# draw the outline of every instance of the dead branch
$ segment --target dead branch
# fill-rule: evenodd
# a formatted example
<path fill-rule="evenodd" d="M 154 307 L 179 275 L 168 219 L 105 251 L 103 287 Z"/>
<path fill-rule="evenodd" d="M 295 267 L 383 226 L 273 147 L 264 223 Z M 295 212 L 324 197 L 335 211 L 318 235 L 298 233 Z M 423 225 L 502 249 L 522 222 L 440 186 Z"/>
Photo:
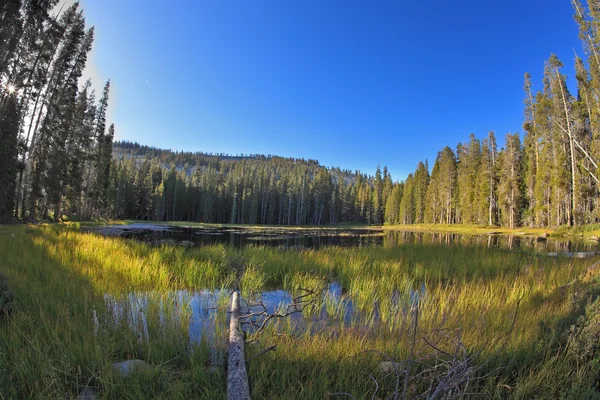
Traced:
<path fill-rule="evenodd" d="M 499 341 L 489 341 L 478 351 L 470 351 L 462 339 L 462 330 L 439 329 L 421 338 L 431 351 L 425 351 L 421 357 L 416 356 L 415 348 L 417 340 L 416 336 L 418 319 L 415 315 L 411 335 L 410 354 L 408 359 L 396 362 L 389 355 L 377 350 L 366 350 L 357 354 L 374 353 L 380 356 L 382 360 L 379 365 L 380 372 L 395 373 L 395 387 L 389 398 L 394 399 L 422 399 L 426 400 L 445 399 L 459 399 L 471 394 L 473 382 L 487 379 L 489 374 L 476 377 L 476 373 L 485 367 L 507 345 L 516 325 L 521 299 L 519 299 L 506 334 L 501 337 Z M 480 359 L 485 349 L 491 346 L 497 347 L 482 363 Z M 370 375 L 375 384 L 374 398 L 381 388 L 380 383 Z M 426 383 L 427 387 L 419 393 L 408 392 Z M 339 395 L 352 396 L 347 393 L 338 393 L 332 395 Z M 399 383 L 403 384 L 402 390 Z"/>
<path fill-rule="evenodd" d="M 268 325 L 272 320 L 285 318 L 297 313 L 301 313 L 305 310 L 316 305 L 322 294 L 330 283 L 326 283 L 320 290 L 314 290 L 303 288 L 297 288 L 304 293 L 293 298 L 291 304 L 288 304 L 273 313 L 269 313 L 266 305 L 261 301 L 247 306 L 248 313 L 240 316 L 241 325 L 250 326 L 251 335 L 245 343 L 251 343 L 258 339 L 261 333 Z M 258 308 L 261 310 L 251 312 L 251 308 Z"/>
<path fill-rule="evenodd" d="M 276 347 L 276 345 L 274 345 L 264 349 L 247 360 L 247 364 L 248 363 L 254 359 L 267 353 L 271 351 L 275 351 Z"/>

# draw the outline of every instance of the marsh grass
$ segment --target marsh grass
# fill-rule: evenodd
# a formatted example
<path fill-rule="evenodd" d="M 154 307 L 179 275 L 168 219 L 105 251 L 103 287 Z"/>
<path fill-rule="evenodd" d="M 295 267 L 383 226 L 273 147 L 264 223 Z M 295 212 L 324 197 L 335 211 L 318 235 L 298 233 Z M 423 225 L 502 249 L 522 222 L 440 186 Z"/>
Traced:
<path fill-rule="evenodd" d="M 418 303 L 419 315 L 415 353 L 424 355 L 429 347 L 420 339 L 440 330 L 460 330 L 462 341 L 473 351 L 481 348 L 482 380 L 474 390 L 492 397 L 520 396 L 537 391 L 541 397 L 553 398 L 559 389 L 548 382 L 548 376 L 567 370 L 570 362 L 555 358 L 568 340 L 569 325 L 574 324 L 594 280 L 586 282 L 579 280 L 592 260 L 542 257 L 529 253 L 466 245 L 410 244 L 388 248 L 373 246 L 355 248 L 325 247 L 318 250 L 283 251 L 273 247 L 251 246 L 239 249 L 221 245 L 187 248 L 167 245 L 155 247 L 139 242 L 79 232 L 78 224 L 0 227 L 0 269 L 15 294 L 14 314 L 0 326 L 0 393 L 7 398 L 38 398 L 75 397 L 83 385 L 95 386 L 108 398 L 224 398 L 224 369 L 219 363 L 218 348 L 224 346 L 226 311 L 211 325 L 213 333 L 190 346 L 191 299 L 181 291 L 221 290 L 217 307 L 226 308 L 228 290 L 239 279 L 243 296 L 248 298 L 277 287 L 292 292 L 301 288 L 317 289 L 323 282 L 334 282 L 341 288 L 335 293 L 326 291 L 320 303 L 310 312 L 299 330 L 297 320 L 285 319 L 271 324 L 247 350 L 249 358 L 273 344 L 277 350 L 251 360 L 248 367 L 252 393 L 255 398 L 324 398 L 328 393 L 347 392 L 358 398 L 371 397 L 374 389 L 371 374 L 383 385 L 390 381 L 377 368 L 381 359 L 374 350 L 398 360 L 409 358 L 415 316 L 410 310 Z M 110 367 L 115 361 L 140 358 L 156 367 L 125 379 L 116 375 Z M 382 387 L 380 397 L 391 392 Z"/>
<path fill-rule="evenodd" d="M 413 231 L 451 233 L 470 234 L 488 234 L 519 235 L 540 235 L 546 233 L 550 234 L 554 232 L 554 229 L 550 228 L 535 228 L 521 227 L 512 229 L 512 228 L 484 225 L 462 224 L 411 224 L 409 225 L 384 225 L 379 229 L 402 231 Z"/>
<path fill-rule="evenodd" d="M 169 301 L 167 291 L 186 282 L 176 274 L 181 267 L 178 249 L 166 253 L 168 261 L 158 252 L 153 252 L 139 244 L 101 238 L 55 227 L 0 227 L 0 267 L 16 297 L 14 314 L 0 326 L 0 393 L 5 398 L 75 398 L 84 385 L 98 387 L 106 398 L 188 398 L 193 397 L 224 398 L 223 371 L 211 368 L 211 345 L 205 342 L 193 347 L 189 345 L 187 326 L 189 314 L 184 305 L 175 315 L 172 307 L 159 307 Z M 126 380 L 112 372 L 112 363 L 133 358 L 142 359 L 157 367 Z M 107 294 L 116 299 L 125 297 L 136 290 L 157 292 L 140 309 L 127 302 L 119 302 L 118 311 L 106 299 Z M 140 330 L 139 317 L 144 319 L 145 327 Z"/>

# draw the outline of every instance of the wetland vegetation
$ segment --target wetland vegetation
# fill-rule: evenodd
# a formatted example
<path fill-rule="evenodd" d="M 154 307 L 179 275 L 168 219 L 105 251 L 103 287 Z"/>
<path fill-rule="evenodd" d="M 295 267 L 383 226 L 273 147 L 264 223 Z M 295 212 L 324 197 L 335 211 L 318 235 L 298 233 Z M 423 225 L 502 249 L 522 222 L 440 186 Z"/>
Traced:
<path fill-rule="evenodd" d="M 107 53 L 117 42 L 97 54 L 136 54 L 143 48 L 140 38 L 152 38 L 148 66 L 184 55 L 173 71 L 160 65 L 152 73 L 166 72 L 155 88 L 141 74 L 145 66 L 130 74 L 144 80 L 152 95 L 132 83 L 118 86 L 132 120 L 118 120 L 124 132 L 215 130 L 211 141 L 221 138 L 254 148 L 287 149 L 294 157 L 173 151 L 121 140 L 114 143 L 115 125 L 109 122 L 110 79 L 99 91 L 91 80 L 83 81 L 96 30 L 88 26 L 79 2 L 65 6 L 57 0 L 4 0 L 0 5 L 0 399 L 226 399 L 228 325 L 237 326 L 237 310 L 230 319 L 230 298 L 242 298 L 240 315 L 251 396 L 256 399 L 600 399 L 600 8 L 597 2 L 571 1 L 585 56 L 574 60 L 574 80 L 568 78 L 557 55 L 551 54 L 544 66 L 541 89 L 534 93 L 531 74 L 524 74 L 524 135 L 509 134 L 497 141 L 495 132 L 442 140 L 457 140 L 411 159 L 414 172 L 394 179 L 385 165 L 372 175 L 299 157 L 296 150 L 345 153 L 358 143 L 355 159 L 376 151 L 386 162 L 405 158 L 425 141 L 440 144 L 433 132 L 456 131 L 453 125 L 438 129 L 431 122 L 459 119 L 456 104 L 484 120 L 479 107 L 463 107 L 481 96 L 463 89 L 484 86 L 474 80 L 479 75 L 500 81 L 500 73 L 470 74 L 470 83 L 451 72 L 457 63 L 450 59 L 432 75 L 421 67 L 440 65 L 440 53 L 428 61 L 418 55 L 420 71 L 398 71 L 390 58 L 374 70 L 353 64 L 350 58 L 334 66 L 335 51 L 347 45 L 351 56 L 364 43 L 369 65 L 381 58 L 370 51 L 393 48 L 387 28 L 378 36 L 351 37 L 355 32 L 407 24 L 354 21 L 346 27 L 331 26 L 347 14 L 334 9 L 318 42 L 294 47 L 295 41 L 311 36 L 303 29 L 286 38 L 288 29 L 317 27 L 317 19 L 288 24 L 288 13 L 256 12 L 268 3 L 254 4 L 251 16 L 232 24 L 238 13 L 224 12 L 228 20 L 221 24 L 218 19 L 194 20 L 190 32 L 164 24 L 172 18 L 210 18 L 211 12 L 192 12 L 202 1 L 161 8 L 159 21 L 151 15 L 159 9 L 141 2 L 125 23 L 114 23 L 99 37 L 134 41 Z M 119 20 L 128 2 L 109 2 L 92 8 L 92 21 Z M 309 73 L 299 68 L 305 50 L 327 50 L 327 67 L 307 58 Z M 215 53 L 278 55 L 261 66 Z M 258 52 L 239 33 L 254 32 L 248 21 L 264 29 Z M 261 145 L 259 135 L 232 140 L 224 131 L 271 132 Z M 196 46 L 219 37 L 241 43 L 244 49 L 211 42 L 205 55 Z M 443 79 L 410 94 L 411 77 Z M 254 122 L 228 113 L 226 97 L 238 99 L 228 105 L 258 116 Z M 505 102 L 497 88 L 486 89 L 496 115 Z M 241 85 L 242 92 L 225 93 L 244 81 L 241 68 L 256 72 L 247 77 L 260 91 Z M 194 75 L 184 77 L 186 65 L 195 53 L 210 68 L 189 68 Z M 236 27 L 225 35 L 201 30 L 216 20 L 215 27 Z M 278 103 L 310 95 L 305 104 L 272 107 Z M 426 117 L 395 99 L 426 106 Z M 303 86 L 299 91 L 279 81 L 284 75 Z M 133 24 L 136 15 L 152 26 L 153 33 Z M 434 34 L 436 42 L 415 49 L 439 48 L 439 38 L 451 31 Z M 271 83 L 282 89 L 265 104 Z M 397 121 L 377 110 L 401 110 Z M 411 136 L 395 143 L 396 136 L 385 132 L 409 132 Z M 186 116 L 195 123 L 182 129 L 177 123 Z M 210 119 L 227 121 L 231 126 L 214 127 Z M 351 70 L 351 82 L 334 81 Z M 328 39 L 353 39 L 328 47 Z M 481 39 L 489 50 L 504 47 Z M 271 48 L 270 36 L 286 51 Z M 288 68 L 279 62 L 294 53 Z M 488 66 L 504 65 L 478 56 Z M 409 166 L 396 164 L 395 171 L 409 171 Z M 127 34 L 114 33 L 120 26 L 128 26 Z M 287 29 L 268 31 L 283 21 Z M 369 115 L 369 120 L 353 121 L 354 116 Z M 137 127 L 140 110 L 147 120 Z M 312 80 L 322 81 L 323 87 L 311 87 Z M 321 120 L 322 126 L 311 126 L 310 119 Z M 445 8 L 430 5 L 428 14 Z M 291 12 L 299 22 L 305 13 Z M 590 258 L 571 257 L 580 251 Z M 187 99 L 182 90 L 195 90 Z"/>
<path fill-rule="evenodd" d="M 105 398 L 225 398 L 225 367 L 222 362 L 226 344 L 228 294 L 237 281 L 247 304 L 263 300 L 271 314 L 307 289 L 316 291 L 326 283 L 327 288 L 301 313 L 272 321 L 246 349 L 251 393 L 256 398 L 335 398 L 345 392 L 357 398 L 385 398 L 395 391 L 396 377 L 381 362 L 413 359 L 409 391 L 413 394 L 424 393 L 436 375 L 429 371 L 426 379 L 419 375 L 437 356 L 439 362 L 454 351 L 459 339 L 471 372 L 468 385 L 460 388 L 474 397 L 511 398 L 557 398 L 562 394 L 591 392 L 597 378 L 594 307 L 597 290 L 596 268 L 589 268 L 597 260 L 542 256 L 534 251 L 514 250 L 478 243 L 413 242 L 400 245 L 325 246 L 303 249 L 251 244 L 238 247 L 217 243 L 191 247 L 151 243 L 81 231 L 77 224 L 64 225 L 0 227 L 0 267 L 14 293 L 13 311 L 0 328 L 0 392 L 7 398 L 76 396 L 83 387 L 92 386 Z M 126 359 L 142 359 L 154 367 L 125 379 L 114 371 L 112 364 Z M 257 355 L 274 345 L 276 350 Z"/>

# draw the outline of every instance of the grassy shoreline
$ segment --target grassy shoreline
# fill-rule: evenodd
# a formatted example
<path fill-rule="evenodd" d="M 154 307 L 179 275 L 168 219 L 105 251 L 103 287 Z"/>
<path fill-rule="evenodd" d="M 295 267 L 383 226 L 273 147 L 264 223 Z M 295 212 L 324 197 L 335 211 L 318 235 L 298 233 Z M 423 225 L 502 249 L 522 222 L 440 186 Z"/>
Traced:
<path fill-rule="evenodd" d="M 426 224 L 392 225 L 341 224 L 331 225 L 267 225 L 245 224 L 225 224 L 182 221 L 123 220 L 105 220 L 101 221 L 62 222 L 57 225 L 77 227 L 107 225 L 129 225 L 138 223 L 158 225 L 165 225 L 188 228 L 210 229 L 233 228 L 261 231 L 283 230 L 292 231 L 320 231 L 359 230 L 398 231 L 433 233 L 449 233 L 471 235 L 503 235 L 526 236 L 545 236 L 561 238 L 577 237 L 587 239 L 595 239 L 600 237 L 600 224 L 591 224 L 574 227 L 563 226 L 556 228 L 537 228 L 523 227 L 511 228 L 495 226 L 485 226 L 462 224 Z M 54 223 L 41 223 L 34 226 L 54 225 Z"/>
<path fill-rule="evenodd" d="M 190 347 L 188 341 L 191 312 L 188 304 L 165 320 L 160 304 L 172 303 L 174 291 L 229 288 L 241 271 L 242 295 L 247 297 L 273 287 L 293 291 L 300 287 L 317 287 L 325 279 L 337 281 L 343 289 L 342 299 L 326 298 L 326 324 L 312 326 L 316 333 L 299 335 L 285 319 L 269 327 L 257 342 L 247 347 L 249 358 L 272 345 L 277 349 L 248 363 L 252 393 L 255 398 L 323 398 L 334 392 L 351 392 L 358 398 L 371 397 L 374 387 L 369 375 L 375 375 L 382 385 L 381 394 L 390 393 L 389 379 L 376 368 L 381 359 L 375 351 L 401 361 L 409 356 L 414 314 L 403 309 L 416 289 L 426 286 L 426 294 L 419 306 L 416 353 L 420 354 L 428 350 L 421 338 L 441 330 L 458 332 L 470 351 L 480 351 L 477 393 L 494 397 L 526 398 L 537 393 L 540 398 L 556 398 L 561 390 L 586 388 L 596 372 L 595 365 L 565 357 L 571 326 L 580 318 L 587 304 L 594 300 L 597 286 L 596 271 L 587 269 L 595 260 L 537 257 L 529 253 L 469 246 L 407 245 L 391 248 L 368 246 L 360 248 L 329 247 L 317 250 L 285 251 L 258 245 L 238 249 L 218 244 L 190 249 L 170 246 L 153 247 L 144 243 L 80 232 L 77 224 L 35 226 L 0 226 L 0 268 L 16 296 L 16 307 L 11 317 L 0 324 L 0 392 L 8 398 L 75 397 L 83 385 L 95 386 L 105 398 L 225 398 L 224 369 L 211 363 L 211 345 L 207 342 Z M 154 293 L 144 310 L 148 323 L 148 339 L 141 342 L 134 326 L 115 317 L 114 310 L 107 306 L 106 297 L 127 299 L 133 292 Z M 138 357 L 158 367 L 124 381 L 111 370 L 112 363 Z M 351 300 L 357 313 L 347 322 L 341 301 Z M 579 376 L 561 375 L 568 368 L 579 371 Z"/>
<path fill-rule="evenodd" d="M 127 220 L 122 222 L 125 224 L 145 223 L 183 227 L 198 228 L 237 228 L 253 230 L 261 230 L 318 231 L 345 230 L 368 230 L 401 231 L 439 233 L 482 234 L 517 235 L 539 236 L 546 234 L 552 236 L 558 236 L 560 234 L 567 236 L 569 231 L 564 228 L 560 231 L 550 228 L 529 228 L 523 227 L 514 229 L 502 227 L 494 227 L 457 224 L 423 224 L 401 225 L 370 225 L 352 224 L 320 225 L 316 226 L 308 225 L 304 226 L 273 225 L 233 224 L 222 224 L 204 223 L 180 221 L 145 221 Z"/>

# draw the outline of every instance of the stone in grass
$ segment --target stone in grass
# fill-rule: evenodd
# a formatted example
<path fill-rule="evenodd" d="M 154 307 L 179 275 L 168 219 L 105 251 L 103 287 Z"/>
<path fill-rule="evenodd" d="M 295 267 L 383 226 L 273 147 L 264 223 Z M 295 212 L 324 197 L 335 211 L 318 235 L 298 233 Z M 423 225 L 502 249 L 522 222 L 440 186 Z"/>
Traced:
<path fill-rule="evenodd" d="M 390 361 L 383 361 L 379 363 L 379 370 L 384 373 L 386 374 L 390 373 L 394 373 L 402 371 L 401 367 L 401 363 L 394 362 Z"/>
<path fill-rule="evenodd" d="M 99 399 L 99 395 L 97 391 L 93 387 L 85 386 L 78 396 L 76 400 L 95 400 Z"/>
<path fill-rule="evenodd" d="M 149 369 L 151 366 L 143 360 L 134 359 L 115 363 L 113 364 L 113 368 L 119 375 L 123 377 L 127 377 L 134 372 L 137 371 Z"/>

